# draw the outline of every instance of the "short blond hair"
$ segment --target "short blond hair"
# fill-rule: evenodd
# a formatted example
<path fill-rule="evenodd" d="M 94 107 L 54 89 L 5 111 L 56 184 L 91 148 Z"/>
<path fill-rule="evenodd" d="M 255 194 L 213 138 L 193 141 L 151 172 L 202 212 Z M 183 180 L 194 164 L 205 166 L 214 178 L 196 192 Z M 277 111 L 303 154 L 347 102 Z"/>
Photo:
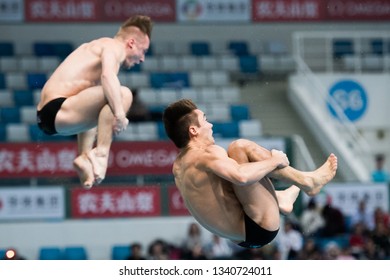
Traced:
<path fill-rule="evenodd" d="M 128 32 L 131 28 L 136 28 L 140 30 L 141 32 L 149 37 L 150 40 L 152 31 L 153 26 L 153 22 L 149 16 L 140 15 L 136 15 L 127 19 L 121 26 L 117 34 L 117 35 L 121 35 Z"/>

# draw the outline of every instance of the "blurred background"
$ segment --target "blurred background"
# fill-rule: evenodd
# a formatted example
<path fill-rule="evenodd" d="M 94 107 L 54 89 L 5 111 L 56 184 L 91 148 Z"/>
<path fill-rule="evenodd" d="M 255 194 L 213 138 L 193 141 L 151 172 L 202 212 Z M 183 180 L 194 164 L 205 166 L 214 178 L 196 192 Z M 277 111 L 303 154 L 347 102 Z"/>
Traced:
<path fill-rule="evenodd" d="M 249 259 L 388 259 L 390 255 L 389 204 L 390 141 L 390 81 L 390 3 L 386 0 L 277 0 L 60 0 L 0 0 L 0 258 L 7 259 Z M 278 238 L 262 249 L 243 250 L 201 228 L 188 213 L 174 184 L 170 169 L 178 151 L 167 139 L 161 121 L 161 115 L 166 105 L 180 98 L 192 98 L 213 122 L 217 144 L 227 147 L 231 140 L 241 137 L 251 139 L 269 149 L 275 148 L 286 151 L 294 168 L 308 171 L 320 166 L 332 151 L 339 157 L 339 169 L 336 177 L 314 200 L 300 194 L 292 214 L 284 218 Z M 120 82 L 132 89 L 135 96 L 129 115 L 129 128 L 115 139 L 111 151 L 109 169 L 102 185 L 89 190 L 82 189 L 72 165 L 77 149 L 75 137 L 44 136 L 36 126 L 36 107 L 42 87 L 51 73 L 72 50 L 82 43 L 100 37 L 113 37 L 122 22 L 133 14 L 150 15 L 154 22 L 151 44 L 144 64 L 119 72 Z M 285 183 L 275 181 L 276 188 L 286 188 Z"/>

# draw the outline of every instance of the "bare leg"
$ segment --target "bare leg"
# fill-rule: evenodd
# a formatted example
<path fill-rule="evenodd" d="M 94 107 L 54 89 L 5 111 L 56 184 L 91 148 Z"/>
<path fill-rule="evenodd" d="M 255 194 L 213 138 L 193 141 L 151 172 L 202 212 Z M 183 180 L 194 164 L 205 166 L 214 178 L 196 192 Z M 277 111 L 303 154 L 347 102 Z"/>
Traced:
<path fill-rule="evenodd" d="M 109 153 L 112 141 L 113 133 L 112 126 L 114 117 L 110 108 L 107 104 L 101 111 L 99 118 L 97 136 L 97 143 L 96 147 L 88 152 L 88 158 L 92 163 L 94 178 L 96 184 L 100 184 L 105 177 L 107 168 L 108 162 Z"/>
<path fill-rule="evenodd" d="M 310 172 L 305 172 L 297 170 L 290 166 L 275 170 L 269 174 L 270 177 L 290 182 L 294 184 L 308 195 L 313 196 L 319 193 L 323 186 L 333 179 L 336 173 L 337 167 L 337 157 L 333 154 L 331 154 L 322 166 L 315 170 Z M 246 154 L 251 162 L 256 161 L 261 161 L 271 156 L 271 152 L 252 141 L 241 139 L 236 141 L 229 146 L 229 154 L 235 151 L 233 149 L 244 149 Z"/>
<path fill-rule="evenodd" d="M 107 105 L 101 109 L 99 116 L 97 132 L 97 146 L 88 153 L 88 157 L 92 164 L 95 181 L 96 184 L 100 184 L 104 179 L 106 175 L 107 168 L 110 149 L 113 139 L 113 130 L 114 116 L 110 107 Z M 123 104 L 125 112 L 129 111 L 132 101 L 132 95 L 130 91 L 126 88 L 122 86 Z"/>
<path fill-rule="evenodd" d="M 85 132 L 78 134 L 78 152 L 79 156 L 75 159 L 73 163 L 74 167 L 78 173 L 80 181 L 84 188 L 91 188 L 95 182 L 93 171 L 92 164 L 88 158 L 87 154 L 92 148 L 94 144 L 96 136 L 96 127 Z"/>

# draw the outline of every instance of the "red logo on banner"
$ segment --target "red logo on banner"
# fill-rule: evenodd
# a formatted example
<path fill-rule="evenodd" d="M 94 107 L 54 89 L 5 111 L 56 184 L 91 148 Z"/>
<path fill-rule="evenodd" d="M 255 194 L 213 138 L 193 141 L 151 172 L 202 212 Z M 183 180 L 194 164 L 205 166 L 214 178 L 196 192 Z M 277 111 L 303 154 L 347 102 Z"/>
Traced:
<path fill-rule="evenodd" d="M 76 1 L 72 0 L 55 1 L 47 0 L 25 0 L 25 15 L 26 21 L 44 22 L 49 21 L 55 22 L 56 21 L 92 21 L 96 22 L 100 19 L 99 12 L 99 0 L 80 0 Z"/>
<path fill-rule="evenodd" d="M 168 188 L 169 204 L 169 214 L 173 216 L 185 215 L 189 215 L 190 214 L 188 210 L 185 205 L 184 201 L 179 191 L 176 186 L 171 186 Z"/>
<path fill-rule="evenodd" d="M 35 177 L 68 176 L 77 176 L 73 166 L 73 161 L 77 155 L 77 142 L 45 142 L 44 145 L 32 143 L 19 143 L 15 144 L 5 143 L 0 146 L 0 178 L 15 177 L 24 177 L 22 178 Z M 179 151 L 169 141 L 157 141 L 155 142 L 114 142 L 111 148 L 107 175 L 135 175 L 158 174 L 171 174 L 173 163 Z"/>
<path fill-rule="evenodd" d="M 130 187 L 113 187 L 97 187 L 90 190 L 75 188 L 71 190 L 71 214 L 72 218 L 102 218 L 125 217 L 161 216 L 160 188 L 156 186 Z"/>

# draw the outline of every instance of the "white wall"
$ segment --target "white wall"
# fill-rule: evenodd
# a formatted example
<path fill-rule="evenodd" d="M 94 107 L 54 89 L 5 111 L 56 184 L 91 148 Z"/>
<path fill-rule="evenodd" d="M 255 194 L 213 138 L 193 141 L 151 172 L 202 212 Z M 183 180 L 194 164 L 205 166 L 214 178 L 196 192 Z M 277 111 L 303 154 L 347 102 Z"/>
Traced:
<path fill-rule="evenodd" d="M 11 247 L 15 248 L 27 259 L 38 259 L 39 248 L 43 246 L 57 246 L 61 247 L 77 245 L 83 245 L 87 250 L 89 259 L 102 260 L 111 259 L 111 249 L 114 244 L 126 245 L 136 241 L 142 243 L 146 254 L 148 245 L 157 238 L 161 238 L 173 244 L 179 245 L 187 234 L 189 224 L 195 220 L 190 216 L 184 217 L 139 218 L 119 219 L 113 219 L 69 220 L 61 222 L 30 222 L 4 223 L 0 224 L 0 249 L 5 249 Z M 202 234 L 207 239 L 212 235 L 202 227 Z"/>

